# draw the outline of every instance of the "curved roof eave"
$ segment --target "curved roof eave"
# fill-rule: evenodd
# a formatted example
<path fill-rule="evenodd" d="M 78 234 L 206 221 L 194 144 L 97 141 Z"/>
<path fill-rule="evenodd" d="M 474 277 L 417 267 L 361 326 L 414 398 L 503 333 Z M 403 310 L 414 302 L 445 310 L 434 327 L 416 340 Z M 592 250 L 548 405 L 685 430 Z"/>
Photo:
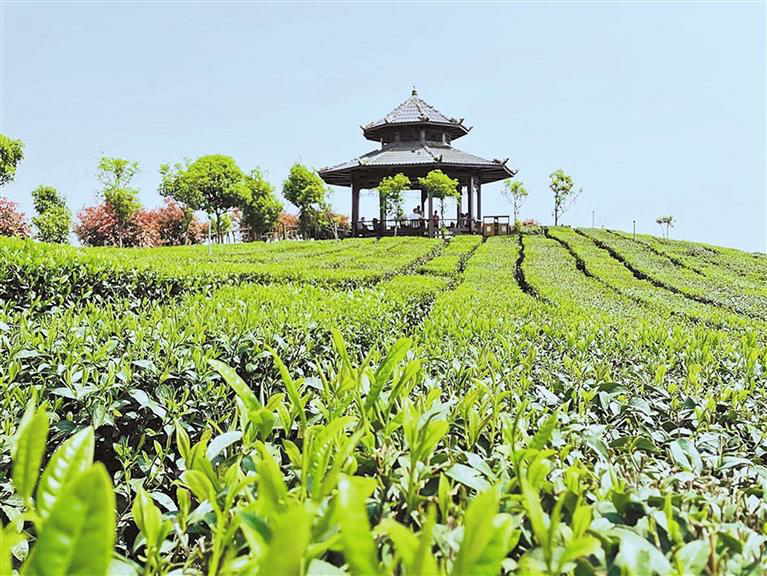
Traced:
<path fill-rule="evenodd" d="M 423 126 L 431 126 L 445 130 L 451 135 L 452 139 L 457 139 L 469 133 L 472 127 L 468 127 L 461 123 L 425 121 L 421 120 L 415 121 L 361 126 L 364 137 L 369 140 L 378 141 L 380 134 L 384 132 L 392 129 Z"/>
<path fill-rule="evenodd" d="M 358 163 L 353 165 L 346 163 L 336 167 L 323 169 L 318 171 L 319 175 L 328 185 L 351 186 L 354 177 L 364 175 L 368 180 L 375 174 L 385 175 L 400 172 L 406 173 L 421 172 L 425 173 L 432 170 L 441 169 L 448 173 L 456 171 L 461 172 L 468 171 L 478 173 L 480 184 L 486 184 L 513 177 L 517 174 L 517 170 L 510 169 L 505 162 L 494 161 L 486 164 L 450 163 L 433 161 L 429 163 L 373 164 Z"/>

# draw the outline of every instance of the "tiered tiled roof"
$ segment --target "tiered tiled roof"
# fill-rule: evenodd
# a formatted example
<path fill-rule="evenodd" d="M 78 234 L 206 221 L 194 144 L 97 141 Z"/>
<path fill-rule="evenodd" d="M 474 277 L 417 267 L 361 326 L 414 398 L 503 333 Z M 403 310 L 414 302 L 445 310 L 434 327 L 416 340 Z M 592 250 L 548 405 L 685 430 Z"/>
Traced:
<path fill-rule="evenodd" d="M 480 184 L 497 181 L 513 176 L 516 172 L 506 166 L 506 160 L 487 160 L 451 147 L 450 142 L 468 132 L 461 119 L 449 118 L 419 98 L 414 88 L 411 96 L 381 120 L 362 127 L 366 138 L 381 142 L 381 148 L 367 153 L 348 162 L 320 170 L 319 174 L 326 183 L 334 185 L 351 186 L 353 182 L 362 187 L 376 187 L 383 177 L 401 171 L 411 178 L 420 177 L 435 169 L 441 169 L 447 173 L 463 177 L 473 175 Z"/>
<path fill-rule="evenodd" d="M 463 119 L 449 118 L 435 108 L 418 97 L 417 92 L 414 87 L 410 97 L 383 118 L 362 127 L 366 138 L 374 140 L 378 139 L 380 132 L 384 129 L 399 125 L 431 124 L 439 126 L 448 131 L 454 139 L 466 134 L 470 129 L 462 124 Z"/>

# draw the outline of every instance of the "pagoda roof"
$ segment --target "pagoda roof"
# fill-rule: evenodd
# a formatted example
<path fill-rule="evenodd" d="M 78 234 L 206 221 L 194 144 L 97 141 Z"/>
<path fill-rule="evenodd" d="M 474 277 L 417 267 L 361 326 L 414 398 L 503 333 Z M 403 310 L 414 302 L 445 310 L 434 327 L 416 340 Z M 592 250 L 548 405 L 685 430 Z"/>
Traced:
<path fill-rule="evenodd" d="M 323 180 L 329 184 L 350 186 L 353 174 L 365 174 L 375 178 L 379 175 L 385 175 L 393 170 L 407 172 L 409 168 L 419 172 L 423 170 L 443 169 L 447 172 L 463 171 L 477 173 L 482 184 L 512 177 L 516 172 L 506 166 L 506 160 L 488 160 L 462 151 L 447 145 L 418 142 L 401 142 L 384 145 L 381 149 L 372 151 L 350 161 L 335 166 L 322 169 L 319 173 Z"/>
<path fill-rule="evenodd" d="M 400 125 L 411 125 L 426 124 L 439 126 L 446 129 L 453 139 L 467 134 L 471 128 L 463 125 L 463 119 L 450 118 L 446 116 L 420 98 L 414 87 L 410 97 L 381 119 L 362 126 L 365 137 L 371 140 L 378 140 L 382 131 Z"/>

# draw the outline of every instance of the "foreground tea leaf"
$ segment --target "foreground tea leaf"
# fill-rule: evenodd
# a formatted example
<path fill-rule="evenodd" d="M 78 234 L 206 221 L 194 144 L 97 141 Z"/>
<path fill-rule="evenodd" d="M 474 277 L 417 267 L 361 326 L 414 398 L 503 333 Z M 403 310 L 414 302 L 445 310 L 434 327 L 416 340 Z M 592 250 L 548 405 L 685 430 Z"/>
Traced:
<path fill-rule="evenodd" d="M 272 527 L 272 537 L 266 557 L 262 563 L 258 573 L 265 575 L 296 575 L 300 574 L 303 560 L 310 538 L 311 516 L 303 507 L 296 505 L 279 516 Z"/>
<path fill-rule="evenodd" d="M 385 534 L 392 542 L 397 555 L 407 565 L 412 563 L 419 545 L 418 539 L 409 528 L 401 524 L 392 518 L 390 517 L 384 519 L 377 525 L 375 530 L 376 534 Z"/>
<path fill-rule="evenodd" d="M 275 350 L 269 346 L 265 346 L 266 350 L 270 352 L 280 373 L 283 384 L 287 391 L 288 396 L 298 413 L 303 427 L 306 427 L 306 415 L 304 411 L 304 405 L 299 392 L 286 366 Z"/>
<path fill-rule="evenodd" d="M 223 362 L 215 359 L 209 359 L 207 363 L 212 367 L 220 374 L 225 381 L 235 392 L 245 404 L 249 410 L 254 410 L 260 408 L 261 404 L 255 395 L 245 382 L 240 377 L 235 370 Z"/>
<path fill-rule="evenodd" d="M 675 553 L 674 560 L 677 568 L 681 574 L 690 575 L 698 575 L 703 572 L 709 559 L 710 552 L 710 548 L 707 542 L 700 540 L 696 540 L 686 544 Z"/>
<path fill-rule="evenodd" d="M 151 551 L 159 547 L 172 528 L 171 522 L 164 519 L 159 509 L 154 503 L 150 495 L 143 488 L 139 488 L 132 504 L 131 513 L 135 523 L 145 538 L 147 549 Z"/>
<path fill-rule="evenodd" d="M 570 562 L 573 562 L 578 559 L 596 553 L 600 548 L 600 541 L 594 537 L 588 536 L 583 536 L 573 540 L 567 545 L 564 553 L 559 560 L 560 568 Z"/>
<path fill-rule="evenodd" d="M 39 533 L 37 542 L 24 566 L 23 574 L 59 574 L 93 576 L 106 574 L 111 560 L 115 534 L 115 501 L 112 484 L 106 469 L 101 463 L 97 463 L 71 482 L 62 493 L 51 511 L 43 529 Z"/>
<path fill-rule="evenodd" d="M 208 446 L 206 453 L 206 457 L 211 461 L 224 450 L 242 438 L 242 433 L 239 431 L 231 431 L 222 434 L 213 439 Z"/>
<path fill-rule="evenodd" d="M 558 416 L 558 410 L 549 415 L 539 429 L 538 429 L 530 443 L 529 447 L 532 449 L 539 450 L 543 449 L 548 443 L 552 436 L 557 424 Z"/>
<path fill-rule="evenodd" d="M 274 511 L 279 509 L 287 495 L 287 489 L 279 467 L 266 447 L 262 443 L 258 448 L 261 460 L 257 466 L 259 477 L 259 492 L 258 501 L 263 513 L 269 515 Z"/>
<path fill-rule="evenodd" d="M 627 574 L 650 574 L 654 573 L 664 576 L 671 573 L 671 565 L 661 551 L 656 548 L 649 542 L 635 533 L 625 528 L 615 527 L 610 532 L 619 538 L 619 552 L 615 560 L 616 565 L 624 569 Z"/>
<path fill-rule="evenodd" d="M 37 492 L 37 512 L 43 520 L 47 519 L 57 500 L 68 483 L 85 471 L 93 463 L 94 445 L 94 431 L 91 426 L 80 431 L 63 443 L 54 453 L 48 463 L 41 477 Z"/>
<path fill-rule="evenodd" d="M 456 575 L 495 575 L 499 573 L 502 560 L 508 553 L 513 530 L 512 517 L 506 514 L 498 514 L 499 499 L 496 488 L 492 488 L 476 497 L 468 507 L 464 521 L 464 533 L 460 548 L 454 564 L 452 573 Z"/>
<path fill-rule="evenodd" d="M 394 369 L 403 359 L 412 345 L 412 340 L 408 338 L 399 338 L 390 349 L 387 355 L 377 370 L 369 392 L 365 401 L 365 409 L 368 410 L 374 406 Z"/>
<path fill-rule="evenodd" d="M 673 459 L 681 468 L 691 470 L 696 474 L 700 474 L 703 468 L 703 462 L 699 452 L 693 443 L 687 439 L 674 440 L 670 445 L 670 451 Z"/>
<path fill-rule="evenodd" d="M 218 514 L 219 512 L 218 503 L 213 485 L 207 476 L 198 470 L 187 470 L 181 475 L 181 479 L 185 484 L 197 498 L 201 503 L 207 500 Z"/>
<path fill-rule="evenodd" d="M 541 504 L 539 495 L 536 489 L 532 487 L 527 479 L 523 477 L 521 480 L 521 489 L 523 498 L 522 503 L 533 531 L 534 536 L 540 545 L 544 545 L 547 541 L 547 537 L 545 515 Z"/>
<path fill-rule="evenodd" d="M 377 560 L 375 544 L 371 532 L 365 501 L 375 487 L 371 479 L 341 475 L 338 482 L 339 498 L 339 519 L 341 527 L 343 552 L 346 560 L 353 574 L 366 575 L 372 575 L 381 574 Z"/>
<path fill-rule="evenodd" d="M 21 425 L 18 435 L 14 457 L 12 479 L 18 495 L 25 500 L 29 499 L 33 493 L 40 470 L 42 460 L 45 449 L 48 432 L 48 417 L 43 406 L 34 415 Z"/>
<path fill-rule="evenodd" d="M 23 536 L 17 533 L 13 525 L 5 526 L 0 521 L 0 575 L 12 574 L 12 551 L 13 547 L 23 540 Z"/>

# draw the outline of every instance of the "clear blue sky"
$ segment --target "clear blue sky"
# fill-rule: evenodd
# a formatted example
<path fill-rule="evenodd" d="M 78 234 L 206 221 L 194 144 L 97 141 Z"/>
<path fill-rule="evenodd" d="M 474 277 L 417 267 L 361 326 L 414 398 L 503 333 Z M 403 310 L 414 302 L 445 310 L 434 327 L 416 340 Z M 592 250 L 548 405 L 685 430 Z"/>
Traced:
<path fill-rule="evenodd" d="M 415 83 L 422 98 L 450 116 L 463 117 L 474 129 L 455 146 L 486 158 L 508 158 L 531 194 L 522 216 L 552 222 L 548 175 L 559 167 L 570 173 L 584 192 L 563 223 L 589 226 L 595 209 L 597 224 L 629 231 L 634 218 L 639 232 L 660 233 L 654 217 L 670 213 L 679 221 L 672 236 L 753 250 L 766 250 L 765 3 L 560 3 L 286 4 L 228 3 L 40 3 L 2 2 L 2 95 L 0 131 L 26 142 L 26 155 L 15 181 L 1 191 L 31 213 L 30 191 L 41 183 L 59 187 L 74 210 L 96 202 L 96 161 L 102 153 L 140 161 L 141 200 L 148 206 L 160 204 L 158 165 L 210 153 L 231 154 L 243 169 L 261 166 L 278 188 L 296 159 L 315 168 L 340 163 L 376 147 L 363 139 L 358 125 L 380 118 L 407 97 Z M 483 188 L 483 213 L 510 213 L 495 184 Z M 350 212 L 349 189 L 337 188 L 332 200 L 339 211 Z M 361 214 L 376 214 L 374 198 L 366 197 Z"/>

